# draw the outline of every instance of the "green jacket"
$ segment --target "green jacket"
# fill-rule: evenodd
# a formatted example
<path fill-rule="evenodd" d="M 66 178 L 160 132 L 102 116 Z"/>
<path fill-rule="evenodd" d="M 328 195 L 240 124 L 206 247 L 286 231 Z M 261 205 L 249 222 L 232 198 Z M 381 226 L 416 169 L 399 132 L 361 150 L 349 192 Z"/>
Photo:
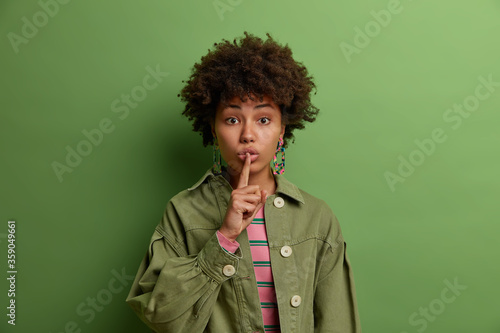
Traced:
<path fill-rule="evenodd" d="M 154 231 L 147 253 L 140 266 L 136 277 L 126 301 L 146 324 L 156 332 L 189 333 L 208 332 L 215 333 L 264 332 L 259 296 L 247 233 L 243 231 L 237 238 L 240 246 L 234 254 L 224 250 L 219 243 L 216 233 L 223 221 L 232 190 L 225 167 L 222 174 L 214 174 L 210 168 L 194 186 L 175 195 L 168 203 L 162 219 Z M 276 193 L 268 197 L 264 209 L 272 269 L 282 333 L 330 332 L 343 333 L 361 332 L 352 273 L 339 223 L 329 206 L 323 201 L 298 188 L 282 175 L 274 175 L 277 184 Z"/>

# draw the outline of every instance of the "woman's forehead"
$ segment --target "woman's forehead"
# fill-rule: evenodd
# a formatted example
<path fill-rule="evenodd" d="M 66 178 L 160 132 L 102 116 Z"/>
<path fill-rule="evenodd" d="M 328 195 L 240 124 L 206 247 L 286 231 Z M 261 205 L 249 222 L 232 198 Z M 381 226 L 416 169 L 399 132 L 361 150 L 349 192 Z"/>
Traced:
<path fill-rule="evenodd" d="M 251 93 L 249 93 L 248 97 L 234 96 L 226 100 L 227 101 L 222 100 L 220 101 L 219 106 L 226 107 L 230 105 L 258 104 L 265 103 L 272 104 L 276 105 L 276 104 L 273 100 L 270 94 L 262 94 L 259 99 L 259 97 L 255 94 Z"/>

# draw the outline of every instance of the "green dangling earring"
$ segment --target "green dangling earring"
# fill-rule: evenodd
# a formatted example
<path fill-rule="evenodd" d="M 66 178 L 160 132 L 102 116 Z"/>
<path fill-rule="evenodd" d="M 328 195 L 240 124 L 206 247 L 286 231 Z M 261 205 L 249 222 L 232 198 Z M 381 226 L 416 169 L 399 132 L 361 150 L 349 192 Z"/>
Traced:
<path fill-rule="evenodd" d="M 221 163 L 220 146 L 219 148 L 217 137 L 214 137 L 213 144 L 213 163 L 212 170 L 214 174 L 222 173 L 221 172 Z"/>
<path fill-rule="evenodd" d="M 283 145 L 283 139 L 280 137 L 277 148 L 276 152 L 273 159 L 274 166 L 274 170 L 273 173 L 282 175 L 285 171 L 285 148 Z M 281 150 L 281 163 L 277 163 L 277 155 Z"/>

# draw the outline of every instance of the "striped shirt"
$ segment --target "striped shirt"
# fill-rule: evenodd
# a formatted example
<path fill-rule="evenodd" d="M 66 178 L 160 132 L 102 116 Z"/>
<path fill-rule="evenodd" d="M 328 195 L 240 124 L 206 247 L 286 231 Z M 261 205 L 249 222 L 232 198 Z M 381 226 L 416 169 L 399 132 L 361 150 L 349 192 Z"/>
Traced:
<path fill-rule="evenodd" d="M 247 228 L 248 237 L 250 245 L 252 258 L 260 300 L 265 332 L 280 332 L 279 316 L 276 296 L 272 274 L 269 249 L 265 224 L 264 213 L 264 205 L 257 213 L 252 222 Z M 219 231 L 217 233 L 221 246 L 230 252 L 234 253 L 239 246 L 239 243 L 235 241 L 234 243 L 225 238 Z"/>

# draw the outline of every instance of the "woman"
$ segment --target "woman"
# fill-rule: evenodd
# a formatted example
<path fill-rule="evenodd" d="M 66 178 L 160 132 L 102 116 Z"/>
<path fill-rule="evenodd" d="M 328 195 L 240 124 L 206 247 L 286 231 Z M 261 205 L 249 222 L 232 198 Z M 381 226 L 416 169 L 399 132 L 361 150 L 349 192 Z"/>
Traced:
<path fill-rule="evenodd" d="M 127 301 L 142 320 L 155 332 L 337 332 L 342 333 L 361 332 L 352 273 L 339 223 L 327 203 L 298 188 L 284 177 L 285 149 L 295 130 L 304 128 L 304 123 L 314 121 L 319 110 L 311 104 L 310 93 L 315 86 L 305 67 L 294 60 L 290 49 L 275 42 L 268 33 L 266 42 L 245 32 L 245 37 L 238 42 L 222 41 L 197 63 L 189 80 L 180 95 L 186 104 L 183 114 L 193 121 L 193 129 L 202 135 L 204 146 L 211 143 L 214 148 L 214 164 L 197 183 L 173 197 L 168 203 L 162 219 L 155 230 L 147 253 L 141 264 Z"/>

